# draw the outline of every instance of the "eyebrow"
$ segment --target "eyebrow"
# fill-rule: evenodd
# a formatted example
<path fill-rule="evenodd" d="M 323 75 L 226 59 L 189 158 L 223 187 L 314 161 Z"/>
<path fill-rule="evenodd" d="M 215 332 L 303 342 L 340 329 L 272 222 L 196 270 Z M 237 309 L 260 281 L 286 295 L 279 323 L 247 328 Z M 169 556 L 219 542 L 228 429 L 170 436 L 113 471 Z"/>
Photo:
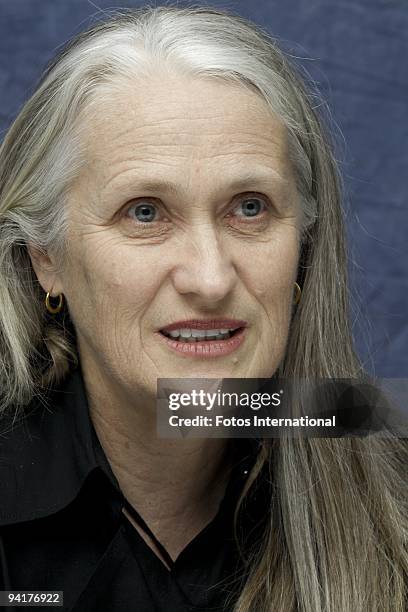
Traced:
<path fill-rule="evenodd" d="M 239 177 L 230 181 L 226 180 L 225 185 L 225 189 L 237 190 L 254 188 L 259 185 L 274 185 L 284 187 L 288 185 L 289 181 L 273 170 L 269 169 L 267 171 L 261 172 L 248 172 L 240 173 Z M 151 180 L 136 181 L 137 188 L 142 191 L 155 191 L 172 195 L 179 195 L 179 188 L 171 182 L 166 180 L 157 179 Z"/>

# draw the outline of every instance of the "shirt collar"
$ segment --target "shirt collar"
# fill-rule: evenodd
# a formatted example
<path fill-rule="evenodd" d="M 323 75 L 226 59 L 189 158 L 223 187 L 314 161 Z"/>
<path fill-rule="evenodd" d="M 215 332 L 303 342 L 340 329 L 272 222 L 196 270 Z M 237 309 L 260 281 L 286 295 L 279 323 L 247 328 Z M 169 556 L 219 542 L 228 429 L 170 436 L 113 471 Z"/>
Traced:
<path fill-rule="evenodd" d="M 119 483 L 113 473 L 98 439 L 90 416 L 82 372 L 79 366 L 69 374 L 64 384 L 48 393 L 45 403 L 35 402 L 13 426 L 9 417 L 0 423 L 0 481 L 2 485 L 2 493 L 0 501 L 0 525 L 14 524 L 47 516 L 61 510 L 76 498 L 90 473 L 96 470 L 101 470 L 117 494 L 121 495 Z M 252 440 L 237 440 L 237 460 L 222 503 L 225 509 L 239 492 L 255 458 L 257 441 Z"/>
<path fill-rule="evenodd" d="M 2 494 L 0 502 L 0 525 L 16 523 L 46 516 L 63 508 L 77 496 L 88 475 L 96 468 L 102 469 L 111 482 L 119 487 L 106 459 L 99 449 L 100 444 L 90 418 L 81 369 L 73 370 L 62 385 L 48 393 L 45 404 L 35 401 L 21 418 L 12 425 L 12 418 L 7 418 L 0 422 L 0 482 L 2 482 Z"/>

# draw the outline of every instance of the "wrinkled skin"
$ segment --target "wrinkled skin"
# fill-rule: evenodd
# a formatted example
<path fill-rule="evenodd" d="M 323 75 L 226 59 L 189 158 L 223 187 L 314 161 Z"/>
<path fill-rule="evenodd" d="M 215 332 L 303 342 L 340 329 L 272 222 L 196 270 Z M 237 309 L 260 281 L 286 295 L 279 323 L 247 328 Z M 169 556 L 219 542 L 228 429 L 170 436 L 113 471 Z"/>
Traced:
<path fill-rule="evenodd" d="M 32 249 L 33 266 L 45 291 L 64 294 L 78 335 L 79 351 L 93 422 L 103 447 L 125 495 L 132 502 L 175 558 L 186 543 L 214 516 L 225 484 L 224 439 L 157 440 L 155 418 L 156 377 L 262 378 L 272 376 L 284 356 L 290 322 L 299 254 L 299 199 L 288 154 L 285 129 L 256 94 L 244 88 L 210 80 L 194 80 L 168 73 L 140 81 L 123 83 L 111 96 L 100 96 L 85 127 L 88 165 L 69 193 L 69 233 L 64 268 L 57 273 L 52 253 L 42 258 Z M 211 359 L 194 358 L 171 351 L 158 335 L 159 329 L 180 319 L 224 317 L 247 320 L 244 343 L 232 354 Z M 173 190 L 141 184 L 160 180 L 173 184 Z M 148 205 L 149 221 L 140 219 L 140 204 Z M 248 217 L 248 197 L 257 214 Z M 246 184 L 232 184 L 248 176 Z"/>
<path fill-rule="evenodd" d="M 77 331 L 83 367 L 93 371 L 106 385 L 108 376 L 116 388 L 106 392 L 131 397 L 137 389 L 155 394 L 156 377 L 266 377 L 272 375 L 283 357 L 287 339 L 298 260 L 298 200 L 292 168 L 288 160 L 285 129 L 252 91 L 209 80 L 193 80 L 169 74 L 138 84 L 127 84 L 109 100 L 102 101 L 86 130 L 89 164 L 73 188 L 69 204 L 70 230 L 68 243 L 69 255 L 63 274 L 43 276 L 43 287 L 56 295 L 63 291 Z M 211 317 L 215 315 L 247 320 L 246 342 L 231 355 L 210 360 L 196 359 L 171 352 L 157 336 L 158 329 L 179 319 Z M 171 182 L 177 190 L 173 193 L 160 189 L 142 189 L 140 183 L 159 180 Z M 266 179 L 235 188 L 230 184 L 251 172 L 260 172 Z M 247 196 L 256 197 L 257 215 L 248 217 L 245 206 Z M 137 204 L 151 204 L 149 222 L 140 220 Z"/>

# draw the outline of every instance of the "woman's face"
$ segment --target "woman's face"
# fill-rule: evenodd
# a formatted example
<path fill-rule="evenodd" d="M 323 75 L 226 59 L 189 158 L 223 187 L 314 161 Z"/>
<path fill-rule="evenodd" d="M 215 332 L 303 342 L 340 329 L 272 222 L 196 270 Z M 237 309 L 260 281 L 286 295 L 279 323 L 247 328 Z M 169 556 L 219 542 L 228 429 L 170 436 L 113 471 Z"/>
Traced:
<path fill-rule="evenodd" d="M 156 394 L 156 377 L 271 377 L 285 354 L 298 262 L 299 218 L 300 203 L 288 154 L 285 130 L 255 93 L 225 83 L 167 75 L 125 85 L 108 100 L 102 98 L 85 131 L 89 163 L 70 193 L 68 250 L 65 266 L 51 288 L 64 294 L 76 329 L 82 366 L 96 371 L 131 394 L 138 388 Z M 246 321 L 241 343 L 233 351 L 200 348 L 177 351 L 159 331 L 177 321 L 220 318 Z"/>

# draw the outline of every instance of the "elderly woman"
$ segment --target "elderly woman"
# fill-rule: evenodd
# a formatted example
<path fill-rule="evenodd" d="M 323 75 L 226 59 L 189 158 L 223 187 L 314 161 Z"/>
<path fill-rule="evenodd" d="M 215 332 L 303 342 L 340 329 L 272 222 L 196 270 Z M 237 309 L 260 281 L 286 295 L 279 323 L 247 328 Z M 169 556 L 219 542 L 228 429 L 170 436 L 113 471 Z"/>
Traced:
<path fill-rule="evenodd" d="M 39 597 L 74 612 L 220 610 L 239 612 L 405 612 L 407 511 L 404 480 L 406 452 L 403 439 L 355 438 L 229 440 L 222 438 L 159 439 L 156 432 L 156 383 L 158 378 L 358 377 L 363 371 L 354 352 L 347 317 L 346 266 L 338 174 L 328 141 L 304 84 L 272 38 L 251 23 L 230 13 L 205 8 L 160 7 L 122 12 L 80 34 L 55 59 L 5 137 L 0 156 L 0 332 L 2 436 L 0 443 L 0 587 L 15 592 L 8 600 L 15 610 L 24 599 L 19 591 L 40 591 Z"/>

